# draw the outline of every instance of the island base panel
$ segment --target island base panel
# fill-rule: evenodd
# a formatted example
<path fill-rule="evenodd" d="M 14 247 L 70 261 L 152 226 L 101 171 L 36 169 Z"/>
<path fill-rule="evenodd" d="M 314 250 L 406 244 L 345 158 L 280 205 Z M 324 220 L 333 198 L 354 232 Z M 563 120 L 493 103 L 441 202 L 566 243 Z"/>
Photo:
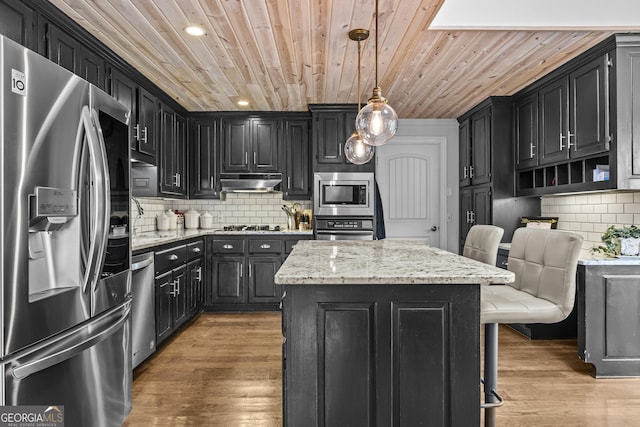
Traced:
<path fill-rule="evenodd" d="M 479 285 L 286 285 L 283 306 L 283 333 L 285 340 L 283 347 L 283 417 L 285 426 L 323 426 L 346 425 L 379 426 L 476 426 L 480 424 L 479 347 Z"/>

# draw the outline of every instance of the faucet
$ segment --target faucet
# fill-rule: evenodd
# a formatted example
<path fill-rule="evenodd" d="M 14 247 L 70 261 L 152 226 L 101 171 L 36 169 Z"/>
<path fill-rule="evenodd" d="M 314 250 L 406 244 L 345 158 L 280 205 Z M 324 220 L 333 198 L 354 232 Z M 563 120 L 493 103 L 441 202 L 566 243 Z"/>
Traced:
<path fill-rule="evenodd" d="M 131 200 L 135 203 L 137 210 L 137 214 L 135 218 L 134 219 L 132 229 L 132 235 L 135 236 L 136 234 L 136 221 L 142 216 L 143 216 L 144 212 L 143 208 L 142 208 L 140 203 L 136 198 L 132 197 Z"/>

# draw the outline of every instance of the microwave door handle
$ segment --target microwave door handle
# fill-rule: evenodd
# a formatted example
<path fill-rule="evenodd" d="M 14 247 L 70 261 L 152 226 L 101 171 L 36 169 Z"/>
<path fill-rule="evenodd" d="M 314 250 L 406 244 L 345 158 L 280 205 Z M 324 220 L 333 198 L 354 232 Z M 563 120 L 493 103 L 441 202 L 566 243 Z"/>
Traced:
<path fill-rule="evenodd" d="M 83 281 L 83 292 L 87 292 L 87 285 L 97 283 L 97 277 L 100 271 L 99 262 L 104 255 L 105 235 L 106 224 L 105 223 L 106 210 L 104 190 L 105 186 L 104 181 L 105 181 L 104 166 L 100 145 L 92 120 L 90 112 L 88 107 L 84 105 L 81 116 L 89 150 L 90 168 L 95 185 L 93 197 L 89 196 L 92 203 L 91 215 L 94 215 L 90 222 L 94 225 L 89 236 L 90 241 L 89 246 L 88 258 Z"/>

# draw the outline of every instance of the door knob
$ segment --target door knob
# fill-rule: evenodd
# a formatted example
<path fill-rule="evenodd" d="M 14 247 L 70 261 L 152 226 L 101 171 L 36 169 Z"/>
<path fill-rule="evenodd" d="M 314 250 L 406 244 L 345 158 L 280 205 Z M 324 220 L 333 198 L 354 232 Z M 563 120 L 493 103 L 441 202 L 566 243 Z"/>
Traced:
<path fill-rule="evenodd" d="M 438 230 L 438 227 L 436 226 L 432 226 L 430 230 L 434 232 Z"/>

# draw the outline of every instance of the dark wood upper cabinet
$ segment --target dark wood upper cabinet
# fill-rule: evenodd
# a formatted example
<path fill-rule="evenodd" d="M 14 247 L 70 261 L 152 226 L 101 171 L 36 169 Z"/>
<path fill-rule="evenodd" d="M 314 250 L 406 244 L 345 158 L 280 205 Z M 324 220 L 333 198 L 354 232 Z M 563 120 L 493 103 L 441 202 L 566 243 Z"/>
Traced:
<path fill-rule="evenodd" d="M 219 170 L 218 133 L 219 123 L 218 119 L 208 118 L 210 119 L 194 119 L 193 125 L 190 155 L 190 187 L 189 196 L 193 198 L 219 198 L 218 178 Z"/>
<path fill-rule="evenodd" d="M 514 103 L 515 137 L 516 139 L 516 167 L 521 167 L 536 166 L 539 157 L 538 124 L 538 94 L 534 93 L 521 99 L 517 99 Z"/>
<path fill-rule="evenodd" d="M 469 174 L 469 166 L 471 162 L 471 142 L 470 127 L 469 125 L 470 121 L 468 118 L 461 121 L 459 128 L 459 185 L 462 187 L 470 185 L 471 181 Z"/>
<path fill-rule="evenodd" d="M 540 149 L 539 164 L 547 164 L 568 159 L 569 157 L 568 142 L 568 103 L 569 81 L 568 77 L 563 77 L 541 88 L 538 93 L 539 100 L 540 116 L 539 124 L 541 145 Z"/>
<path fill-rule="evenodd" d="M 222 139 L 221 143 L 222 157 L 222 172 L 229 173 L 247 173 L 258 172 L 262 173 L 273 172 L 280 172 L 279 158 L 280 154 L 279 132 L 278 128 L 280 120 L 275 118 L 237 117 L 239 118 L 222 118 Z"/>
<path fill-rule="evenodd" d="M 311 163 L 310 154 L 310 140 L 309 131 L 310 121 L 307 119 L 291 119 L 285 118 L 284 123 L 284 157 L 285 163 L 283 177 L 283 200 L 310 200 L 312 191 L 311 186 L 311 178 L 310 167 Z"/>
<path fill-rule="evenodd" d="M 344 145 L 355 129 L 355 119 L 358 113 L 357 104 L 312 104 L 308 106 L 312 116 L 312 171 L 330 171 L 371 172 L 375 170 L 375 159 L 363 165 L 356 165 L 349 162 L 344 153 Z"/>
<path fill-rule="evenodd" d="M 36 31 L 35 27 L 36 19 L 36 15 L 33 9 L 21 2 L 13 0 L 0 0 L 0 34 L 4 35 L 16 42 L 32 50 L 36 50 L 35 37 Z"/>
<path fill-rule="evenodd" d="M 159 189 L 161 194 L 173 196 L 182 196 L 186 195 L 186 159 L 185 155 L 186 147 L 186 120 L 181 116 L 176 114 L 169 106 L 162 104 L 161 108 L 160 145 L 159 166 L 158 170 L 159 176 Z"/>
<path fill-rule="evenodd" d="M 569 114 L 570 132 L 568 136 L 571 149 L 570 157 L 580 157 L 603 152 L 609 150 L 609 135 L 607 119 L 609 107 L 608 88 L 609 57 L 604 55 L 580 67 L 569 75 L 570 95 Z"/>
<path fill-rule="evenodd" d="M 471 116 L 471 143 L 472 147 L 471 152 L 471 156 L 472 160 L 469 174 L 473 185 L 488 183 L 491 181 L 491 165 L 492 147 L 491 124 L 491 108 L 488 107 Z"/>

